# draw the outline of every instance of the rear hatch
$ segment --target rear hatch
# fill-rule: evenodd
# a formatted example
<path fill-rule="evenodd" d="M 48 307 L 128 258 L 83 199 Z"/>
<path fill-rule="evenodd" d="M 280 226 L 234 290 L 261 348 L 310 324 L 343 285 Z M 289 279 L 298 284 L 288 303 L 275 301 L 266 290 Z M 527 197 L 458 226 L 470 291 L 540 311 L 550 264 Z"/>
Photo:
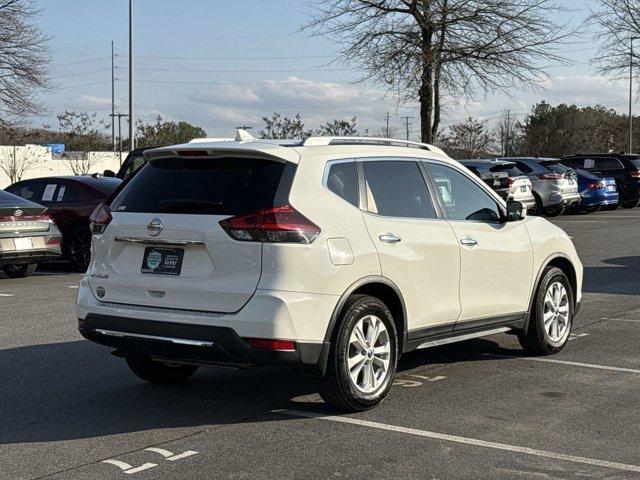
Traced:
<path fill-rule="evenodd" d="M 478 170 L 480 178 L 491 188 L 496 191 L 499 195 L 505 199 L 507 198 L 509 189 L 509 177 L 507 172 L 503 169 L 501 164 L 495 165 L 488 168 L 488 171 Z"/>
<path fill-rule="evenodd" d="M 554 178 L 557 182 L 560 192 L 566 194 L 573 194 L 578 193 L 579 189 L 578 188 L 577 174 L 574 170 L 563 165 L 558 160 L 542 161 L 541 164 L 549 170 L 551 174 L 549 177 L 554 176 Z"/>
<path fill-rule="evenodd" d="M 172 157 L 151 160 L 136 174 L 110 204 L 112 220 L 100 238 L 94 242 L 96 263 L 88 281 L 95 293 L 98 286 L 104 288 L 104 301 L 126 304 L 226 313 L 239 311 L 255 292 L 261 273 L 262 243 L 235 240 L 218 224 L 221 220 L 271 207 L 289 194 L 285 179 L 293 176 L 284 172 L 295 171 L 295 165 L 274 159 L 233 157 L 201 158 Z"/>

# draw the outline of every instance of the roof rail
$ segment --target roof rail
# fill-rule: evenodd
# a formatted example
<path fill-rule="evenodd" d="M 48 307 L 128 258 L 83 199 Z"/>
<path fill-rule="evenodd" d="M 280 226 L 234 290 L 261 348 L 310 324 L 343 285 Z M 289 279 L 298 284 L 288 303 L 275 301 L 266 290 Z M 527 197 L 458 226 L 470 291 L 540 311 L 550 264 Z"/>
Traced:
<path fill-rule="evenodd" d="M 381 137 L 337 136 L 312 136 L 305 139 L 301 146 L 318 146 L 341 145 L 377 145 L 396 146 L 416 148 L 427 150 L 444 155 L 447 155 L 443 150 L 430 144 L 406 140 Z"/>

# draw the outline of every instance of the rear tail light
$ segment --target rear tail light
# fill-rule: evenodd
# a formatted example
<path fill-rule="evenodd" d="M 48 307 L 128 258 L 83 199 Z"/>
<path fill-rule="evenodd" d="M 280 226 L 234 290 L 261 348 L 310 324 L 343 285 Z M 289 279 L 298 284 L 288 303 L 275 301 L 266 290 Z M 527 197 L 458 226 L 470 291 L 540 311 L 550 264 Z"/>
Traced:
<path fill-rule="evenodd" d="M 634 178 L 640 178 L 640 170 L 630 171 L 629 175 Z"/>
<path fill-rule="evenodd" d="M 320 233 L 320 228 L 288 204 L 259 210 L 256 212 L 232 217 L 218 222 L 229 236 L 239 241 L 250 241 L 274 243 L 302 243 L 311 244 Z"/>
<path fill-rule="evenodd" d="M 244 339 L 247 340 L 253 349 L 259 350 L 278 351 L 295 351 L 295 342 L 290 340 L 267 339 L 253 338 L 248 338 Z"/>
<path fill-rule="evenodd" d="M 90 217 L 90 229 L 93 234 L 102 234 L 112 220 L 112 216 L 109 207 L 104 203 L 100 203 L 94 210 Z"/>
<path fill-rule="evenodd" d="M 600 189 L 605 188 L 605 184 L 602 182 L 597 182 L 593 183 L 589 183 L 587 186 L 588 189 Z"/>
<path fill-rule="evenodd" d="M 46 245 L 49 246 L 57 246 L 61 245 L 61 238 L 59 237 L 51 237 L 46 241 Z"/>
<path fill-rule="evenodd" d="M 538 178 L 542 180 L 560 180 L 565 178 L 565 175 L 561 173 L 549 172 L 551 173 L 547 173 L 538 175 Z"/>
<path fill-rule="evenodd" d="M 198 156 L 196 157 L 207 156 L 208 154 L 209 153 L 205 150 L 178 150 L 177 152 L 179 156 L 187 156 L 191 157 Z"/>

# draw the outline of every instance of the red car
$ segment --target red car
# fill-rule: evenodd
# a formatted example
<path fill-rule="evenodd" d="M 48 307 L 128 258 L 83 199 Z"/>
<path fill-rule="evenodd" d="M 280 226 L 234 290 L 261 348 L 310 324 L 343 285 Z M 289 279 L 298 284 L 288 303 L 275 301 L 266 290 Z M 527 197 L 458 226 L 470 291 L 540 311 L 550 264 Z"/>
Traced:
<path fill-rule="evenodd" d="M 7 192 L 48 207 L 47 213 L 52 216 L 63 235 L 62 247 L 63 257 L 69 260 L 77 270 L 84 272 L 87 268 L 90 260 L 91 233 L 89 229 L 89 217 L 97 205 L 108 198 L 121 183 L 121 179 L 87 176 L 68 176 L 64 177 L 45 177 L 20 181 L 6 188 Z"/>

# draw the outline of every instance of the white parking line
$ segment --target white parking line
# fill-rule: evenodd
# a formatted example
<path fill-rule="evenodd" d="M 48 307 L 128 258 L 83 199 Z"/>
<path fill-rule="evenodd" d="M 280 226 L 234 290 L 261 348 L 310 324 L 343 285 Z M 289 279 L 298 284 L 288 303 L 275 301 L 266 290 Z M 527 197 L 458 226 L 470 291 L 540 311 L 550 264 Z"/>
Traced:
<path fill-rule="evenodd" d="M 625 322 L 634 323 L 640 323 L 640 320 L 636 319 L 615 318 L 614 318 L 607 318 L 604 320 L 609 320 Z"/>
<path fill-rule="evenodd" d="M 77 289 L 80 287 L 76 285 L 71 285 L 67 288 L 72 289 Z"/>
<path fill-rule="evenodd" d="M 16 295 L 14 294 L 12 294 L 0 293 L 0 297 L 12 297 Z"/>
<path fill-rule="evenodd" d="M 153 447 L 144 449 L 147 451 L 154 452 L 159 454 L 163 456 L 166 460 L 170 461 L 174 461 L 179 460 L 196 454 L 199 452 L 188 450 L 180 454 L 174 454 L 174 453 L 164 449 Z"/>
<path fill-rule="evenodd" d="M 138 467 L 134 467 L 127 463 L 117 460 L 111 459 L 101 461 L 101 463 L 111 464 L 119 468 L 126 474 L 132 474 L 152 468 L 157 466 L 157 464 L 151 463 L 146 463 Z"/>
<path fill-rule="evenodd" d="M 640 466 L 590 458 L 559 453 L 512 445 L 493 442 L 417 429 L 398 426 L 363 420 L 348 417 L 326 416 L 316 413 L 291 410 L 274 410 L 271 412 L 292 416 L 316 419 L 359 426 L 429 438 L 451 442 L 512 452 L 535 456 L 603 467 L 613 469 L 640 473 Z"/>
<path fill-rule="evenodd" d="M 603 370 L 623 372 L 631 373 L 640 374 L 640 370 L 636 369 L 594 364 L 575 362 L 570 361 L 558 360 L 550 358 L 524 357 L 508 357 L 511 358 L 517 358 L 521 360 L 560 364 L 594 369 Z"/>

